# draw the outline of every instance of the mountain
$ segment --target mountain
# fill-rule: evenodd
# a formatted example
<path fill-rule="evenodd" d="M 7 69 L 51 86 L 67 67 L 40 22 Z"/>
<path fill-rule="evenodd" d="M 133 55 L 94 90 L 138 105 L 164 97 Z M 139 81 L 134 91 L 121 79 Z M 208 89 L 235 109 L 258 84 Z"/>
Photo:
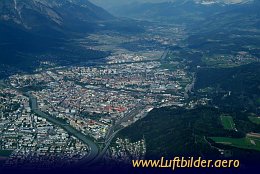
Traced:
<path fill-rule="evenodd" d="M 109 11 L 116 16 L 121 16 L 134 18 L 153 21 L 164 21 L 177 23 L 181 23 L 198 22 L 207 19 L 207 18 L 230 10 L 237 7 L 242 6 L 246 6 L 251 5 L 259 2 L 252 0 L 176 0 L 168 1 L 163 1 L 133 1 L 130 3 L 121 4 L 120 6 L 109 7 Z"/>
<path fill-rule="evenodd" d="M 223 10 L 215 14 L 208 15 L 206 18 L 199 23 L 194 23 L 188 27 L 192 34 L 191 34 L 188 40 L 190 44 L 191 48 L 199 49 L 205 53 L 222 54 L 226 54 L 233 55 L 240 51 L 247 52 L 256 57 L 260 59 L 260 52 L 259 48 L 260 42 L 260 2 L 258 1 L 254 1 L 256 2 L 231 5 L 226 6 Z"/>
<path fill-rule="evenodd" d="M 108 54 L 99 51 L 89 50 L 81 48 L 77 43 L 71 41 L 86 34 L 100 30 L 111 24 L 109 22 L 117 19 L 103 9 L 93 4 L 86 0 L 5 0 L 0 0 L 0 66 L 9 65 L 25 69 L 29 69 L 34 66 L 34 63 L 38 61 L 39 57 L 47 57 L 54 60 L 61 57 L 65 61 L 70 61 L 78 59 L 98 58 L 106 56 Z"/>
<path fill-rule="evenodd" d="M 112 12 L 114 8 L 115 9 L 124 6 L 126 7 L 127 5 L 134 4 L 154 3 L 158 3 L 169 2 L 178 3 L 179 0 L 144 0 L 140 1 L 136 0 L 126 0 L 128 1 L 122 0 L 107 0 L 109 1 L 103 0 L 89 0 L 92 2 L 106 9 L 107 10 Z M 243 3 L 247 3 L 254 0 L 181 0 L 183 1 L 181 2 L 194 1 L 196 3 L 205 4 L 203 5 L 219 3 L 224 4 L 234 4 Z"/>
<path fill-rule="evenodd" d="M 186 42 L 190 47 L 192 49 L 196 49 L 204 54 L 208 54 L 212 55 L 217 54 L 233 54 L 239 51 L 243 51 L 248 52 L 256 57 L 260 57 L 259 47 L 260 43 L 260 0 L 174 0 L 172 1 L 168 1 L 155 3 L 147 2 L 143 3 L 140 1 L 126 5 L 122 5 L 125 7 L 115 7 L 111 12 L 117 16 L 123 16 L 142 20 L 155 21 L 159 23 L 170 24 L 177 24 L 185 26 L 188 38 Z"/>
<path fill-rule="evenodd" d="M 195 3 L 204 4 L 204 5 L 215 4 L 221 4 L 225 5 L 232 4 L 241 4 L 250 3 L 255 0 L 194 0 Z"/>
<path fill-rule="evenodd" d="M 74 25 L 82 27 L 85 29 L 89 29 L 94 27 L 86 24 L 93 23 L 100 21 L 109 20 L 115 18 L 107 12 L 101 8 L 94 5 L 86 0 L 62 0 L 64 1 L 56 0 L 1 0 L 0 5 L 0 16 L 1 22 L 7 22 L 15 24 L 20 26 L 26 29 L 31 30 L 45 28 L 51 28 L 57 30 L 64 28 L 73 30 L 77 27 L 73 26 Z"/>

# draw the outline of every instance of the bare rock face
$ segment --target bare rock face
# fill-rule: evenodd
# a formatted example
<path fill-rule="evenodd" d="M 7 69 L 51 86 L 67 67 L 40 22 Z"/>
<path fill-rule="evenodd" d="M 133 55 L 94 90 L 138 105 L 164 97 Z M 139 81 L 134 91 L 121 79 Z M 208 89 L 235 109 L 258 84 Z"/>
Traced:
<path fill-rule="evenodd" d="M 86 0 L 0 0 L 0 20 L 2 21 L 20 25 L 26 29 L 34 29 L 38 27 L 50 26 L 55 27 L 69 27 L 75 23 L 83 25 L 89 23 L 93 23 L 99 21 L 111 19 L 114 17 L 101 8 L 94 5 Z"/>
<path fill-rule="evenodd" d="M 91 3 L 87 0 L 0 0 L 0 65 L 11 65 L 23 67 L 31 66 L 31 62 L 36 61 L 38 55 L 46 55 L 47 53 L 55 56 L 56 54 L 61 55 L 74 55 L 74 53 L 69 53 L 73 46 L 76 47 L 71 41 L 72 39 L 82 34 L 84 35 L 102 28 L 100 26 L 104 23 L 115 20 L 113 16 L 103 9 Z"/>

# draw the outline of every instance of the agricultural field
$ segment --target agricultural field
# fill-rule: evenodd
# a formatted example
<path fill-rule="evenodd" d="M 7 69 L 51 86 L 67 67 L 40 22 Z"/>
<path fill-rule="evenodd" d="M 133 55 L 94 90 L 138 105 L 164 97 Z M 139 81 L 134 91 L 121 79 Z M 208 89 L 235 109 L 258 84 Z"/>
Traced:
<path fill-rule="evenodd" d="M 256 117 L 250 116 L 248 117 L 250 121 L 256 124 L 260 125 L 260 117 Z"/>
<path fill-rule="evenodd" d="M 260 136 L 258 133 L 257 136 L 252 134 L 246 134 L 248 135 L 244 138 L 235 138 L 217 137 L 213 137 L 209 138 L 212 139 L 215 143 L 222 144 L 226 145 L 243 149 L 248 149 L 260 151 Z"/>
<path fill-rule="evenodd" d="M 237 130 L 235 126 L 235 124 L 232 117 L 227 115 L 221 115 L 220 117 L 222 125 L 223 125 L 224 129 L 229 130 L 235 130 L 236 131 Z"/>

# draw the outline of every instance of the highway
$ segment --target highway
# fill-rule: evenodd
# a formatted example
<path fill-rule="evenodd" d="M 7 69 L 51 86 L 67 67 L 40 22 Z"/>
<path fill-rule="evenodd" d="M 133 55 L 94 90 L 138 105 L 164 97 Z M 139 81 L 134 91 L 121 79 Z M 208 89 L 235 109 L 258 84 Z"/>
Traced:
<path fill-rule="evenodd" d="M 138 105 L 140 106 L 136 106 L 136 108 L 135 108 L 130 111 L 123 117 L 116 122 L 115 125 L 114 125 L 110 128 L 108 134 L 107 132 L 106 140 L 110 139 L 110 137 L 114 134 L 112 133 L 117 132 L 117 130 L 119 130 L 123 128 L 123 126 L 121 126 L 122 123 L 129 122 L 127 121 L 132 119 L 142 111 L 145 107 L 146 106 Z"/>
<path fill-rule="evenodd" d="M 167 51 L 166 49 L 160 59 L 161 60 L 166 60 L 167 56 L 170 51 L 168 48 Z"/>
<path fill-rule="evenodd" d="M 105 139 L 104 146 L 100 151 L 99 148 L 92 138 L 82 133 L 71 126 L 67 123 L 52 116 L 41 111 L 38 107 L 37 98 L 30 93 L 29 92 L 27 93 L 22 93 L 31 99 L 30 100 L 30 104 L 32 111 L 40 117 L 44 118 L 50 122 L 60 127 L 70 134 L 77 138 L 85 144 L 88 145 L 89 151 L 88 155 L 86 155 L 82 160 L 81 159 L 77 165 L 77 166 L 82 167 L 87 167 L 91 165 L 96 164 L 104 156 L 112 141 L 118 132 L 124 128 L 125 127 L 120 124 L 127 122 L 132 119 L 142 111 L 145 107 L 144 105 L 140 104 L 133 109 L 128 112 L 125 116 L 117 121 L 109 130 Z M 161 60 L 165 60 L 168 54 L 169 50 L 166 50 L 161 57 L 157 59 L 157 61 Z M 124 90 L 124 92 L 128 92 L 135 95 L 140 95 L 141 92 L 132 90 Z M 104 87 L 100 87 L 102 88 L 96 89 L 97 91 L 106 92 L 110 88 Z M 146 61 L 140 61 L 143 62 L 156 61 L 154 60 L 150 60 Z M 135 62 L 127 62 L 123 64 L 132 63 L 137 63 Z M 0 80 L 0 85 L 5 83 L 1 81 Z M 117 89 L 112 89 L 112 88 L 109 90 L 116 90 L 117 92 Z M 118 89 L 118 91 L 123 91 L 119 89 Z"/>
<path fill-rule="evenodd" d="M 108 133 L 106 137 L 105 144 L 105 146 L 96 158 L 87 165 L 92 165 L 96 163 L 100 160 L 102 159 L 102 158 L 105 154 L 110 145 L 114 138 L 117 134 L 119 132 L 125 127 L 121 126 L 122 123 L 126 122 L 134 117 L 143 109 L 144 109 L 144 106 L 139 105 L 136 109 L 131 110 L 130 112 L 126 114 L 126 116 L 117 121 L 115 125 L 114 125 L 110 128 Z M 146 113 L 144 116 L 145 116 L 148 114 Z"/>
<path fill-rule="evenodd" d="M 142 111 L 145 107 L 144 105 L 139 104 L 138 106 L 130 111 L 122 118 L 117 121 L 109 130 L 106 136 L 105 141 L 105 146 L 95 159 L 88 164 L 88 166 L 96 163 L 104 156 L 112 141 L 118 132 L 125 128 L 120 124 L 127 122 L 132 119 Z M 165 60 L 169 52 L 169 49 L 167 49 L 163 54 L 159 60 Z M 125 92 L 129 92 L 135 94 L 135 93 L 140 94 L 140 91 L 139 93 L 135 91 L 129 90 L 130 91 L 125 90 Z M 107 91 L 103 88 L 97 89 L 101 91 Z M 117 89 L 112 89 L 111 87 L 111 90 L 115 90 Z M 147 113 L 143 116 L 145 116 L 149 113 Z M 122 90 L 117 90 L 120 91 Z"/>

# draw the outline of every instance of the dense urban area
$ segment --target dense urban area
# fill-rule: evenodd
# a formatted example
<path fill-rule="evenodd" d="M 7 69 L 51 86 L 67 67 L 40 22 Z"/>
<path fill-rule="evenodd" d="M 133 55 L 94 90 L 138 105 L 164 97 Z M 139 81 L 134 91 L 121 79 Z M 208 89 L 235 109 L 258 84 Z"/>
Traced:
<path fill-rule="evenodd" d="M 135 21 L 137 26 L 142 25 L 144 31 L 121 31 L 105 29 L 98 32 L 75 34 L 73 29 L 69 32 L 77 35 L 63 45 L 55 46 L 63 51 L 56 55 L 47 51 L 38 56 L 31 54 L 18 54 L 27 58 L 24 64 L 30 62 L 29 70 L 15 68 L 7 64 L 0 64 L 0 168 L 64 168 L 72 166 L 82 166 L 87 167 L 101 161 L 101 164 L 131 164 L 132 159 L 154 159 L 162 156 L 169 157 L 180 155 L 225 158 L 239 157 L 253 159 L 259 159 L 260 145 L 260 118 L 259 77 L 260 73 L 258 52 L 257 39 L 253 40 L 251 45 L 243 42 L 254 38 L 259 33 L 258 29 L 243 29 L 244 33 L 251 31 L 248 35 L 233 34 L 229 37 L 223 36 L 225 29 L 207 33 L 203 29 L 196 31 L 181 22 L 177 24 L 139 21 Z M 98 23 L 98 27 L 105 28 L 105 24 Z M 120 24 L 115 23 L 115 29 Z M 242 29 L 237 29 L 237 31 L 242 33 Z M 81 48 L 76 50 L 75 45 Z"/>

